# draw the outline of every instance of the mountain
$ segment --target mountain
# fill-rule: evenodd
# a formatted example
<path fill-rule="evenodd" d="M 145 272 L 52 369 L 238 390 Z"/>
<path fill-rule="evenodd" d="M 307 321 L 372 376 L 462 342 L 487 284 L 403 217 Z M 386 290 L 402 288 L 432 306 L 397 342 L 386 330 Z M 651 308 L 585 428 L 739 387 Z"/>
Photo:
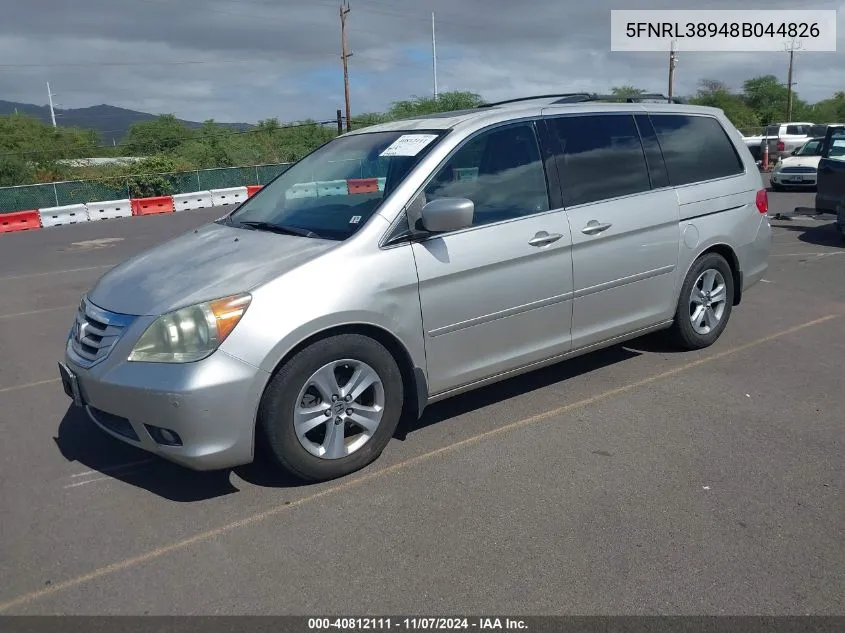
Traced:
<path fill-rule="evenodd" d="M 133 123 L 155 119 L 156 115 L 103 104 L 91 107 L 71 109 L 56 109 L 57 125 L 93 129 L 97 131 L 103 143 L 119 142 Z M 16 112 L 33 116 L 50 125 L 51 119 L 49 107 L 0 100 L 0 115 L 8 115 Z M 217 123 L 219 125 L 239 130 L 251 129 L 252 125 L 244 123 Z M 183 120 L 184 124 L 193 128 L 200 127 L 203 123 Z"/>

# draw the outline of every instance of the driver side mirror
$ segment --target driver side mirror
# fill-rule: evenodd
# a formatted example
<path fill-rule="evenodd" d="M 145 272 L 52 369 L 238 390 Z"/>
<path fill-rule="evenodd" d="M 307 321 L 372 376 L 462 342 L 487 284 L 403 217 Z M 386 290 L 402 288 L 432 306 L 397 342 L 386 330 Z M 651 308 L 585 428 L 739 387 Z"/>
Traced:
<path fill-rule="evenodd" d="M 426 231 L 437 233 L 459 230 L 472 225 L 474 213 L 474 204 L 471 200 L 463 198 L 440 198 L 429 202 L 421 209 L 421 222 Z"/>
<path fill-rule="evenodd" d="M 798 151 L 798 148 L 792 150 L 791 155 L 793 156 L 797 155 Z"/>

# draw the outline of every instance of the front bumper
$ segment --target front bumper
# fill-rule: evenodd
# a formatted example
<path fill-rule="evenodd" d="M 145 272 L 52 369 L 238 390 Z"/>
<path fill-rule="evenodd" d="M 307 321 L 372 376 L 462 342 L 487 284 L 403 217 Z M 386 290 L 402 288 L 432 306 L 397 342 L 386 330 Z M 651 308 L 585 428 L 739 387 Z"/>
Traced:
<path fill-rule="evenodd" d="M 780 186 L 799 187 L 815 187 L 817 183 L 817 178 L 816 174 L 810 173 L 797 173 L 797 174 L 773 172 L 771 176 L 771 182 Z M 801 181 L 791 180 L 795 176 L 800 177 Z"/>
<path fill-rule="evenodd" d="M 194 363 L 176 364 L 133 362 L 108 362 L 87 369 L 78 365 L 66 351 L 64 365 L 71 373 L 78 388 L 78 400 L 94 423 L 112 437 L 194 470 L 209 470 L 229 468 L 253 461 L 255 423 L 258 404 L 269 374 L 219 350 L 207 358 Z M 157 429 L 164 429 L 178 435 L 178 445 L 166 440 Z"/>

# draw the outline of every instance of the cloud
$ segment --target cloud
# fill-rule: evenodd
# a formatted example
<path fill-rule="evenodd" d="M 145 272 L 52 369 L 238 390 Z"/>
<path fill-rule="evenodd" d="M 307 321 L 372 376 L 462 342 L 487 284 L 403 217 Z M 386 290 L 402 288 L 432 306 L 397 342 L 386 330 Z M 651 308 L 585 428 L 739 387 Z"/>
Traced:
<path fill-rule="evenodd" d="M 157 113 L 171 112 L 183 118 L 252 122 L 269 116 L 291 121 L 306 118 L 329 119 L 344 105 L 337 0 L 135 0 L 117 3 L 112 0 L 30 0 L 5 6 L 0 31 L 0 98 L 44 104 L 48 80 L 63 107 L 80 107 L 105 103 Z M 393 100 L 432 93 L 431 12 L 436 11 L 439 90 L 472 90 L 491 100 L 529 94 L 586 90 L 605 92 L 615 85 L 630 84 L 665 93 L 667 58 L 663 53 L 613 53 L 609 51 L 610 10 L 628 5 L 620 0 L 594 0 L 576 5 L 555 0 L 460 0 L 353 0 L 348 20 L 352 113 L 385 110 Z M 713 77 L 738 89 L 745 78 L 772 73 L 786 80 L 787 59 L 785 53 L 681 53 L 676 74 L 676 93 L 694 93 L 701 79 Z M 844 53 L 805 53 L 796 55 L 795 78 L 799 94 L 810 101 L 825 98 L 845 84 Z M 644 9 L 736 9 L 734 0 L 642 0 L 637 6 Z M 795 9 L 793 0 L 746 0 L 742 8 L 760 10 Z M 837 30 L 845 38 L 843 2 L 809 1 L 802 8 L 838 9 Z"/>

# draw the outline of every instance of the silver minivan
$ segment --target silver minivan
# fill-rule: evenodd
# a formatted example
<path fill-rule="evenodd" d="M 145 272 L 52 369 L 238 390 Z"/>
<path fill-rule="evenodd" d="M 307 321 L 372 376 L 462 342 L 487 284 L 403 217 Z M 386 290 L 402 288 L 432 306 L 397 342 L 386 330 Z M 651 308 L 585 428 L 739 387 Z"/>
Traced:
<path fill-rule="evenodd" d="M 324 480 L 349 474 L 375 460 L 387 445 L 402 415 L 420 416 L 428 403 L 663 328 L 684 349 L 707 348 L 723 333 L 733 308 L 766 271 L 772 239 L 762 178 L 741 136 L 719 109 L 669 104 L 604 103 L 588 100 L 536 98 L 382 124 L 342 135 L 303 158 L 228 215 L 144 252 L 107 272 L 83 298 L 59 367 L 65 391 L 102 430 L 118 439 L 196 470 L 220 469 L 250 463 L 260 442 L 281 466 L 304 480 Z"/>

